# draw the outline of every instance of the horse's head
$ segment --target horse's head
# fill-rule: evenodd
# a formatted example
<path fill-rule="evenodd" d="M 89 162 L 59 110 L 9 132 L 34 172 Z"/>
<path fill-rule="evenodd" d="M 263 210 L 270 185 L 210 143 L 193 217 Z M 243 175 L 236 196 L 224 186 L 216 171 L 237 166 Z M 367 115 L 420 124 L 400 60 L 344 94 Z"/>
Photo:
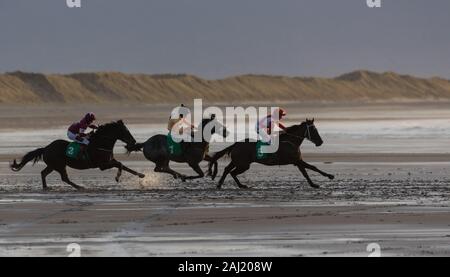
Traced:
<path fill-rule="evenodd" d="M 310 120 L 311 119 L 306 119 L 304 122 L 299 125 L 294 125 L 287 128 L 287 134 L 293 135 L 300 138 L 305 138 L 307 139 L 313 143 L 318 147 L 322 145 L 323 141 L 314 123 L 314 119 Z"/>
<path fill-rule="evenodd" d="M 119 121 L 108 123 L 100 126 L 91 137 L 91 141 L 96 143 L 96 145 L 100 144 L 103 147 L 113 147 L 117 140 L 120 140 L 127 144 L 128 147 L 133 147 L 136 143 L 136 141 L 127 128 L 122 120 Z"/>
<path fill-rule="evenodd" d="M 208 142 L 210 138 L 213 134 L 217 134 L 223 137 L 227 137 L 229 133 L 224 125 L 219 122 L 213 114 L 210 118 L 203 119 L 201 125 L 201 130 L 203 130 L 204 139 Z"/>
<path fill-rule="evenodd" d="M 323 141 L 314 123 L 314 119 L 305 119 L 307 120 L 300 125 L 303 125 L 305 130 L 304 137 L 310 141 L 315 144 L 316 147 L 318 147 L 322 145 L 323 143 Z"/>

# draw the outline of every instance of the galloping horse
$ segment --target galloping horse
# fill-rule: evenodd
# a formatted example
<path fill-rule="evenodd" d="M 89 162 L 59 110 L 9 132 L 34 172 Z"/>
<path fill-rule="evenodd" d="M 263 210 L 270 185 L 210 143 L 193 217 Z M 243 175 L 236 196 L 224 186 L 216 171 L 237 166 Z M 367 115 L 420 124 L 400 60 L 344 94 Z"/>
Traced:
<path fill-rule="evenodd" d="M 134 171 L 126 167 L 121 163 L 114 159 L 113 154 L 113 148 L 117 141 L 120 140 L 127 144 L 128 147 L 132 147 L 136 141 L 121 119 L 119 121 L 106 124 L 99 127 L 98 130 L 91 135 L 90 142 L 86 150 L 89 158 L 84 160 L 82 159 L 71 159 L 66 156 L 66 152 L 69 142 L 64 140 L 56 140 L 46 147 L 28 153 L 24 156 L 19 165 L 15 159 L 10 166 L 13 171 L 19 171 L 29 162 L 34 160 L 34 164 L 43 159 L 47 166 L 41 173 L 43 186 L 44 191 L 48 189 L 46 181 L 46 177 L 55 170 L 61 175 L 62 181 L 72 186 L 78 190 L 85 189 L 69 180 L 66 168 L 68 166 L 75 169 L 82 170 L 94 168 L 98 168 L 103 171 L 108 169 L 115 168 L 119 169 L 116 182 L 120 176 L 123 169 L 124 170 L 141 178 L 145 178 L 145 175 Z"/>
<path fill-rule="evenodd" d="M 243 173 L 249 169 L 251 163 L 255 162 L 269 166 L 280 165 L 287 165 L 292 164 L 298 167 L 300 171 L 306 179 L 311 187 L 318 188 L 320 187 L 313 183 L 305 169 L 309 169 L 317 172 L 331 180 L 335 178 L 333 175 L 326 173 L 307 163 L 301 157 L 300 147 L 305 138 L 309 140 L 318 147 L 322 145 L 323 141 L 320 136 L 318 131 L 314 124 L 314 120 L 307 120 L 299 125 L 288 127 L 286 133 L 281 134 L 279 138 L 279 145 L 278 149 L 275 153 L 267 155 L 267 157 L 261 159 L 257 159 L 256 142 L 238 142 L 227 148 L 217 153 L 211 158 L 210 163 L 213 163 L 226 154 L 231 156 L 231 163 L 226 167 L 217 187 L 221 188 L 227 175 L 230 173 L 239 188 L 247 188 L 247 186 L 241 184 L 237 177 L 238 175 Z M 213 173 L 212 178 L 217 177 Z"/>
<path fill-rule="evenodd" d="M 212 126 L 210 129 L 210 134 L 206 134 L 209 138 L 206 138 L 204 133 L 201 134 L 202 140 L 201 142 L 182 142 L 183 154 L 178 156 L 171 155 L 168 148 L 167 141 L 167 135 L 156 135 L 147 140 L 145 143 L 137 144 L 131 147 L 126 147 L 129 152 L 143 150 L 144 156 L 149 160 L 156 164 L 154 171 L 171 174 L 175 179 L 179 178 L 183 181 L 190 179 L 195 179 L 204 177 L 204 174 L 199 165 L 201 161 L 205 159 L 209 146 L 209 139 L 215 132 L 225 138 L 229 134 L 225 127 L 214 118 L 202 119 L 199 129 L 202 133 L 206 126 Z M 188 163 L 191 168 L 199 175 L 196 176 L 185 176 L 171 169 L 169 166 L 170 161 L 174 161 L 180 163 Z M 194 132 L 191 137 L 195 137 Z"/>

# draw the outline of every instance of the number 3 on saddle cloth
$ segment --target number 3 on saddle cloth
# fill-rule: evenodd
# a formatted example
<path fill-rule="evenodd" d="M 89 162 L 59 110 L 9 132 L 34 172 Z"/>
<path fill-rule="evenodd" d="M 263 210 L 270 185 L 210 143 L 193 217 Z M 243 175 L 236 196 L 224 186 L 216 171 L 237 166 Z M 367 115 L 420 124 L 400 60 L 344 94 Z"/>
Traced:
<path fill-rule="evenodd" d="M 69 158 L 76 160 L 88 161 L 89 159 L 89 157 L 87 151 L 83 151 L 83 153 L 79 153 L 82 151 L 82 147 L 80 143 L 76 142 L 71 142 L 66 149 L 66 156 Z"/>

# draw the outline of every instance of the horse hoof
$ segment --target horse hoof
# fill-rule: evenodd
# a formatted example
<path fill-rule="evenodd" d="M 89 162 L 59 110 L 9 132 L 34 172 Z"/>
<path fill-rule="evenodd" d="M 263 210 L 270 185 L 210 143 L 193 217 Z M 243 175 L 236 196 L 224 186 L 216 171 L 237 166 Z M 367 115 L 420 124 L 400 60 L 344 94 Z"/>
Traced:
<path fill-rule="evenodd" d="M 116 177 L 115 180 L 118 184 L 120 182 L 120 178 L 118 177 Z"/>
<path fill-rule="evenodd" d="M 334 180 L 335 178 L 335 176 L 333 175 L 329 175 L 328 177 L 330 180 Z"/>
<path fill-rule="evenodd" d="M 143 178 L 145 178 L 145 174 L 139 174 L 138 177 L 142 179 Z"/>
<path fill-rule="evenodd" d="M 238 187 L 241 189 L 249 189 L 249 187 L 245 185 L 242 185 Z"/>
<path fill-rule="evenodd" d="M 47 187 L 43 187 L 43 191 L 45 192 L 49 191 L 49 188 Z"/>
<path fill-rule="evenodd" d="M 217 185 L 216 187 L 219 191 L 220 189 L 221 191 L 222 187 L 221 185 Z"/>
<path fill-rule="evenodd" d="M 76 187 L 77 191 L 86 191 L 86 188 L 79 186 L 80 187 Z"/>
<path fill-rule="evenodd" d="M 311 187 L 316 189 L 320 188 L 320 186 L 315 184 L 310 184 Z"/>

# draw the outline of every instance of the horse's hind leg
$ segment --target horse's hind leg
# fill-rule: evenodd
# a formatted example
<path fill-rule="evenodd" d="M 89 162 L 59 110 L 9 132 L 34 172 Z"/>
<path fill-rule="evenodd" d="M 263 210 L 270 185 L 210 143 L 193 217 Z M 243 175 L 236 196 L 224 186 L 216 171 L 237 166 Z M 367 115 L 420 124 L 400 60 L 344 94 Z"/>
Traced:
<path fill-rule="evenodd" d="M 154 170 L 154 171 L 160 173 L 167 173 L 171 175 L 176 179 L 181 178 L 184 183 L 185 180 L 185 176 L 173 170 L 167 165 L 163 166 L 157 165 L 156 166 Z"/>
<path fill-rule="evenodd" d="M 207 176 L 211 177 L 212 180 L 214 180 L 217 175 L 218 171 L 218 162 L 216 161 L 214 162 L 209 162 L 208 165 Z"/>
<path fill-rule="evenodd" d="M 305 168 L 301 165 L 297 165 L 297 166 L 307 181 L 311 187 L 315 188 L 319 188 L 320 186 L 313 183 L 308 174 Z"/>
<path fill-rule="evenodd" d="M 233 162 L 232 160 L 229 165 L 225 167 L 224 172 L 222 175 L 221 179 L 220 179 L 218 184 L 217 187 L 219 189 L 221 189 L 222 186 L 226 177 L 235 167 L 234 163 Z"/>
<path fill-rule="evenodd" d="M 218 163 L 216 160 L 214 163 L 214 168 L 213 172 L 211 176 L 211 177 L 213 181 L 216 177 L 218 172 Z"/>
<path fill-rule="evenodd" d="M 42 180 L 43 190 L 47 190 L 48 189 L 47 185 L 46 178 L 53 170 L 53 169 L 47 166 L 41 173 Z"/>
<path fill-rule="evenodd" d="M 84 188 L 84 187 L 77 185 L 71 181 L 69 180 L 68 175 L 66 169 L 67 168 L 62 168 L 64 169 L 56 170 L 60 173 L 62 180 L 62 181 L 70 185 L 76 189 L 79 190 L 83 190 Z"/>
<path fill-rule="evenodd" d="M 301 166 L 307 169 L 309 169 L 313 171 L 317 172 L 323 176 L 329 178 L 331 180 L 335 179 L 334 178 L 334 175 L 329 174 L 320 170 L 316 167 L 301 160 L 300 163 Z"/>
<path fill-rule="evenodd" d="M 197 176 L 189 176 L 185 178 L 191 180 L 196 179 L 203 178 L 205 174 L 204 174 L 199 165 L 200 164 L 189 164 L 192 169 L 199 175 Z"/>
<path fill-rule="evenodd" d="M 242 184 L 241 183 L 237 177 L 237 175 L 241 174 L 248 170 L 251 167 L 249 166 L 241 166 L 236 168 L 230 172 L 231 177 L 232 176 L 239 188 L 243 189 L 247 189 L 248 187 Z"/>
<path fill-rule="evenodd" d="M 208 162 L 208 168 L 206 172 L 205 173 L 206 176 L 212 176 L 213 172 L 212 171 L 213 165 L 212 158 L 210 156 L 206 155 L 204 159 L 204 160 Z"/>

